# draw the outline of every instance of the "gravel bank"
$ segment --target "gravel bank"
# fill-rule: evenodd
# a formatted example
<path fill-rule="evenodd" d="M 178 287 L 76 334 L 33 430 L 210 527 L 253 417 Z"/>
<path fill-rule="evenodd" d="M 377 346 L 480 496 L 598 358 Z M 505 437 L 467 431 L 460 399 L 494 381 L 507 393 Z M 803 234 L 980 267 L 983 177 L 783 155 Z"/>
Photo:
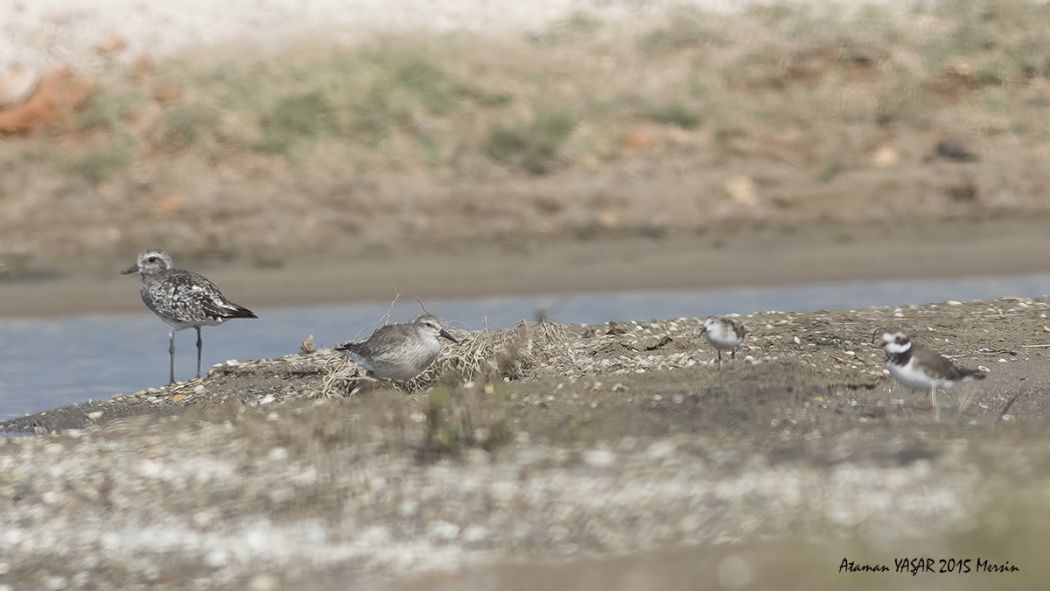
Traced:
<path fill-rule="evenodd" d="M 592 327 L 542 326 L 491 335 L 461 335 L 519 349 L 518 365 L 501 365 L 515 379 L 402 393 L 376 389 L 323 399 L 319 394 L 350 375 L 328 352 L 216 367 L 202 383 L 188 383 L 35 417 L 5 426 L 59 428 L 54 434 L 0 440 L 0 572 L 9 585 L 81 588 L 280 588 L 294 583 L 332 589 L 351 581 L 404 589 L 426 573 L 451 573 L 440 579 L 447 588 L 480 588 L 514 571 L 487 571 L 481 582 L 468 576 L 475 568 L 511 561 L 580 560 L 587 556 L 624 553 L 645 564 L 661 563 L 650 552 L 690 546 L 734 548 L 748 565 L 761 563 L 760 539 L 826 545 L 848 539 L 868 557 L 891 561 L 902 540 L 924 540 L 923 552 L 966 550 L 1020 563 L 1030 577 L 1038 575 L 1038 563 L 1023 553 L 1044 530 L 1026 508 L 1046 503 L 1050 453 L 1043 438 L 1050 378 L 1044 354 L 1048 301 L 1015 298 L 996 301 L 804 314 L 763 313 L 744 318 L 753 335 L 736 363 L 718 372 L 696 334 L 696 318 Z M 933 425 L 930 411 L 883 376 L 870 330 L 890 327 L 906 329 L 965 364 L 991 366 L 987 381 L 957 389 L 945 422 Z M 511 429 L 505 441 L 480 433 L 505 424 Z M 133 400 L 147 416 L 108 420 L 123 415 Z M 448 444 L 449 427 L 469 426 Z M 444 362 L 462 364 L 465 352 Z"/>

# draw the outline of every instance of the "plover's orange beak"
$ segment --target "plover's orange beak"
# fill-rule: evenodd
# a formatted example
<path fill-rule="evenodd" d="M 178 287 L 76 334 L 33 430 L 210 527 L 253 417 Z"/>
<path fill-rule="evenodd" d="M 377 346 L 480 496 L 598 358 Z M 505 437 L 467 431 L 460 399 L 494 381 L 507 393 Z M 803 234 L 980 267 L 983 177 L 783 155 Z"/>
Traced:
<path fill-rule="evenodd" d="M 452 336 L 447 330 L 442 329 L 438 332 L 440 336 L 447 339 L 452 342 L 457 344 L 460 342 Z"/>
<path fill-rule="evenodd" d="M 120 272 L 121 275 L 128 275 L 136 273 L 139 271 L 138 264 L 134 264 L 129 267 L 125 269 Z"/>

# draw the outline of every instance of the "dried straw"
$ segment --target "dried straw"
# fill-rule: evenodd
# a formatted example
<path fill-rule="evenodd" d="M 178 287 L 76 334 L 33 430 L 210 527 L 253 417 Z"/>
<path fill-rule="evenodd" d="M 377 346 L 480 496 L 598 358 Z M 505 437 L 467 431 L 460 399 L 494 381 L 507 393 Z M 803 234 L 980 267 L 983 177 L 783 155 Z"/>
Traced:
<path fill-rule="evenodd" d="M 446 346 L 442 354 L 431 367 L 412 380 L 393 385 L 407 391 L 414 391 L 428 387 L 446 375 L 461 381 L 478 379 L 521 379 L 528 376 L 530 370 L 543 364 L 550 359 L 550 349 L 560 343 L 564 343 L 569 331 L 565 326 L 545 321 L 530 323 L 522 322 L 511 328 L 502 330 L 466 331 L 452 330 L 452 334 L 459 340 L 459 344 Z M 375 382 L 373 378 L 365 376 L 363 370 L 345 355 L 334 353 L 322 362 L 325 373 L 322 389 L 323 396 L 343 396 L 352 394 L 363 382 Z"/>

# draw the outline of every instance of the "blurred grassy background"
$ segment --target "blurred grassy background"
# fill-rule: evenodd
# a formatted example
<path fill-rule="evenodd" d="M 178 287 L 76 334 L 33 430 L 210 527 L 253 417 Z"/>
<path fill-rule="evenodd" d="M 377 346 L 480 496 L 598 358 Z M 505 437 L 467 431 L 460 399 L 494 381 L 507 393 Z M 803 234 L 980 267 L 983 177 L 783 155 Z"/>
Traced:
<path fill-rule="evenodd" d="M 109 265 L 148 244 L 161 244 L 187 258 L 241 259 L 266 266 L 305 256 L 345 256 L 478 246 L 517 249 L 531 242 L 701 235 L 721 227 L 811 226 L 815 223 L 858 224 L 941 221 L 1046 215 L 1046 158 L 1050 153 L 1050 7 L 1028 0 L 937 0 L 902 6 L 835 8 L 819 3 L 756 5 L 730 13 L 666 8 L 629 21 L 580 12 L 534 33 L 370 34 L 353 43 L 319 37 L 290 44 L 206 47 L 177 57 L 116 61 L 93 79 L 97 90 L 72 116 L 42 132 L 4 138 L 0 152 L 9 172 L 0 179 L 0 269 L 10 273 L 72 264 Z"/>
<path fill-rule="evenodd" d="M 61 145 L 53 155 L 61 171 L 99 182 L 148 156 L 192 153 L 216 163 L 232 164 L 247 154 L 275 157 L 315 170 L 329 167 L 371 171 L 434 169 L 481 177 L 497 168 L 527 174 L 548 174 L 560 168 L 629 157 L 631 145 L 646 142 L 631 135 L 648 124 L 688 134 L 709 134 L 718 142 L 744 133 L 759 139 L 809 130 L 811 125 L 947 127 L 954 132 L 1007 133 L 1040 142 L 1050 139 L 1046 113 L 1050 72 L 1050 9 L 1046 4 L 1014 0 L 944 0 L 922 4 L 902 16 L 874 6 L 846 16 L 819 8 L 779 4 L 752 7 L 735 17 L 683 10 L 645 26 L 608 23 L 581 14 L 543 33 L 523 39 L 493 40 L 434 35 L 427 38 L 387 38 L 358 46 L 325 47 L 315 42 L 261 62 L 235 52 L 202 65 L 173 61 L 116 72 L 79 112 L 74 133 L 103 136 L 87 155 Z M 849 168 L 830 159 L 835 147 L 818 145 L 835 139 L 812 133 L 829 171 Z"/>
<path fill-rule="evenodd" d="M 76 146 L 59 146 L 51 156 L 64 164 L 58 170 L 97 182 L 123 172 L 139 158 L 192 154 L 216 164 L 234 165 L 247 156 L 278 158 L 308 170 L 442 170 L 473 177 L 493 174 L 494 169 L 533 175 L 549 174 L 563 168 L 631 157 L 633 150 L 677 136 L 704 135 L 720 143 L 741 135 L 772 142 L 790 132 L 808 134 L 826 178 L 851 166 L 833 159 L 848 128 L 939 127 L 955 133 L 1006 134 L 1041 142 L 1050 138 L 1046 114 L 1050 68 L 1050 7 L 1022 0 L 940 1 L 920 4 L 905 14 L 873 7 L 845 14 L 786 4 L 756 6 L 732 16 L 683 9 L 643 25 L 606 22 L 581 14 L 543 33 L 523 38 L 498 39 L 436 34 L 419 37 L 389 37 L 356 46 L 325 47 L 319 40 L 258 60 L 236 51 L 202 60 L 169 61 L 113 72 L 78 115 L 75 135 L 100 136 L 89 155 L 79 154 Z M 827 134 L 812 126 L 845 126 L 841 133 Z"/>

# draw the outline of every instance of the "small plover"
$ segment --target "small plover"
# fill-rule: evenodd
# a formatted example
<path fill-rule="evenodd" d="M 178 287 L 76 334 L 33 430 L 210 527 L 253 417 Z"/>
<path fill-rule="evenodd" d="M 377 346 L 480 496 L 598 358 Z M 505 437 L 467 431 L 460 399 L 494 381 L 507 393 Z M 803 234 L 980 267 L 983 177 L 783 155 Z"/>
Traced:
<path fill-rule="evenodd" d="M 940 422 L 940 410 L 937 403 L 936 394 L 938 388 L 946 390 L 954 386 L 957 382 L 972 379 L 983 379 L 987 376 L 980 370 L 958 367 L 949 359 L 929 348 L 913 341 L 904 333 L 883 333 L 881 342 L 886 358 L 886 367 L 897 381 L 908 388 L 929 390 L 930 398 L 934 411 L 935 421 Z"/>
<path fill-rule="evenodd" d="M 230 318 L 258 318 L 253 312 L 228 300 L 211 281 L 200 275 L 189 271 L 176 269 L 171 257 L 162 251 L 146 250 L 138 254 L 137 263 L 121 271 L 122 276 L 137 273 L 141 276 L 140 295 L 146 306 L 170 327 L 169 336 L 169 349 L 170 361 L 169 384 L 174 384 L 175 332 L 193 327 L 197 334 L 197 379 L 201 374 L 202 340 L 200 327 L 217 325 Z"/>
<path fill-rule="evenodd" d="M 429 367 L 440 355 L 443 347 L 440 339 L 444 338 L 454 343 L 459 343 L 442 325 L 440 320 L 432 314 L 425 313 L 408 324 L 391 324 L 378 328 L 367 341 L 345 343 L 335 347 L 336 350 L 345 351 L 356 363 L 367 371 L 367 375 L 374 378 L 404 381 L 413 379 Z"/>
<path fill-rule="evenodd" d="M 721 368 L 722 358 L 722 351 L 730 351 L 731 359 L 735 359 L 735 351 L 740 347 L 747 332 L 744 326 L 738 321 L 723 317 L 711 317 L 704 320 L 702 333 L 708 341 L 716 350 L 718 355 L 717 359 L 718 367 Z"/>

